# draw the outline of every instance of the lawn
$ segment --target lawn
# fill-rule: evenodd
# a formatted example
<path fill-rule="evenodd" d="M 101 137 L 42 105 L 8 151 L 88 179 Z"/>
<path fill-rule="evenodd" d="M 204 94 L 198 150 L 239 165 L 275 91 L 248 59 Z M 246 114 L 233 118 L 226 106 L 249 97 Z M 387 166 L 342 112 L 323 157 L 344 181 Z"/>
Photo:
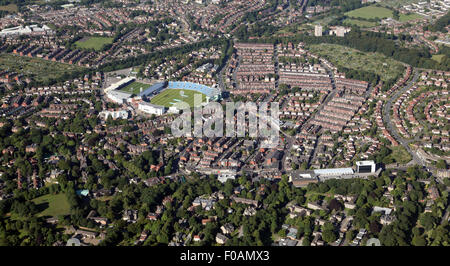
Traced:
<path fill-rule="evenodd" d="M 373 6 L 368 6 L 366 7 L 365 7 L 350 11 L 345 13 L 348 17 L 369 19 L 378 18 L 382 19 L 383 18 L 392 17 L 392 11 L 386 8 Z"/>
<path fill-rule="evenodd" d="M 412 13 L 407 15 L 405 14 L 400 14 L 399 21 L 401 22 L 405 22 L 411 20 L 422 18 L 424 17 L 420 15 L 415 13 Z"/>
<path fill-rule="evenodd" d="M 0 10 L 5 11 L 7 11 L 11 13 L 15 13 L 18 12 L 18 6 L 15 4 L 10 4 L 6 5 L 0 6 Z"/>
<path fill-rule="evenodd" d="M 180 101 L 182 101 L 188 103 L 191 107 L 194 106 L 194 95 L 197 94 L 201 94 L 202 96 L 202 101 L 203 103 L 206 99 L 206 95 L 200 93 L 196 91 L 191 90 L 171 89 L 167 89 L 162 92 L 151 99 L 151 103 L 157 105 L 165 106 L 166 107 L 170 107 L 176 103 Z"/>
<path fill-rule="evenodd" d="M 411 156 L 403 146 L 396 146 L 391 148 L 392 152 L 388 157 L 392 157 L 396 162 L 401 164 L 405 164 L 412 160 L 412 158 Z"/>
<path fill-rule="evenodd" d="M 311 45 L 308 47 L 311 51 L 311 52 L 327 59 L 334 65 L 356 70 L 361 70 L 374 73 L 380 76 L 383 81 L 387 81 L 400 75 L 404 70 L 403 65 L 399 62 L 383 55 L 379 53 L 373 53 L 363 52 L 347 47 L 339 45 L 322 43 L 323 44 Z"/>
<path fill-rule="evenodd" d="M 114 38 L 110 37 L 85 37 L 75 43 L 77 47 L 81 48 L 82 49 L 94 49 L 98 51 L 102 49 L 106 44 L 110 44 L 113 42 Z"/>
<path fill-rule="evenodd" d="M 432 59 L 440 63 L 441 63 L 442 60 L 445 55 L 443 54 L 440 54 L 436 55 L 432 55 Z"/>
<path fill-rule="evenodd" d="M 59 215 L 66 215 L 70 213 L 70 206 L 65 194 L 64 193 L 60 193 L 55 195 L 49 194 L 36 198 L 32 200 L 37 206 L 40 210 L 43 210 L 37 215 L 40 216 L 50 216 L 55 217 Z"/>
<path fill-rule="evenodd" d="M 361 27 L 373 27 L 377 25 L 377 23 L 376 22 L 364 21 L 365 20 L 351 19 L 348 18 L 344 20 L 343 23 L 347 25 L 355 25 Z"/>
<path fill-rule="evenodd" d="M 141 92 L 140 90 L 142 87 L 142 91 L 144 91 L 151 86 L 151 85 L 138 82 L 132 82 L 132 83 L 121 89 L 119 90 L 121 91 L 137 95 Z"/>
<path fill-rule="evenodd" d="M 80 66 L 67 64 L 36 58 L 22 57 L 17 55 L 9 54 L 0 54 L 0 69 L 14 71 L 22 74 L 26 77 L 30 77 L 36 81 L 46 84 L 52 80 L 62 79 L 64 75 L 72 74 L 74 72 L 78 72 L 83 70 L 84 68 L 80 67 Z"/>

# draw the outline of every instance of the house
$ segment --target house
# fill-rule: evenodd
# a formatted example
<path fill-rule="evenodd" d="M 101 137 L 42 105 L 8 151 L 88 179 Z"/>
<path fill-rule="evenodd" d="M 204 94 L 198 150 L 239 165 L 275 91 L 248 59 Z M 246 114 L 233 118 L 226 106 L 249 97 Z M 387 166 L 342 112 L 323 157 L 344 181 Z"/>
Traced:
<path fill-rule="evenodd" d="M 193 237 L 193 241 L 197 242 L 202 240 L 202 237 L 199 235 L 194 235 Z"/>
<path fill-rule="evenodd" d="M 250 206 L 248 207 L 244 210 L 244 211 L 243 215 L 246 216 L 251 216 L 255 215 L 257 211 L 256 210 L 254 207 Z"/>
<path fill-rule="evenodd" d="M 224 225 L 220 228 L 221 230 L 224 235 L 228 235 L 234 232 L 235 229 L 233 225 L 229 223 L 228 223 Z"/>
<path fill-rule="evenodd" d="M 147 219 L 154 221 L 158 219 L 159 217 L 159 215 L 155 213 L 150 213 L 147 215 Z"/>
<path fill-rule="evenodd" d="M 321 205 L 316 202 L 309 202 L 307 205 L 308 208 L 314 210 L 321 210 L 324 208 Z"/>
<path fill-rule="evenodd" d="M 225 244 L 227 242 L 228 238 L 224 235 L 220 233 L 219 232 L 216 236 L 216 242 L 219 244 Z"/>
<path fill-rule="evenodd" d="M 95 239 L 98 234 L 97 232 L 93 232 L 84 230 L 78 230 L 77 229 L 76 234 L 80 235 L 84 238 Z"/>

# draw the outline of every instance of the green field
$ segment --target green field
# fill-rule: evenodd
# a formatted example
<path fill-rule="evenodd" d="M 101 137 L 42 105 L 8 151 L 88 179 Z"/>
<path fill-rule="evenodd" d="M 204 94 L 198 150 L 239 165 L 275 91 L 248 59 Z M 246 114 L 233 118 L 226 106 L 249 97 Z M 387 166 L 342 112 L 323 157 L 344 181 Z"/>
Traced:
<path fill-rule="evenodd" d="M 94 49 L 98 51 L 102 49 L 104 45 L 112 43 L 114 39 L 111 37 L 86 37 L 76 42 L 76 46 L 82 49 Z"/>
<path fill-rule="evenodd" d="M 395 78 L 404 71 L 403 65 L 399 62 L 385 56 L 379 53 L 372 53 L 362 52 L 354 49 L 339 45 L 322 43 L 317 45 L 311 45 L 308 47 L 311 51 L 313 53 L 327 59 L 336 66 L 346 67 L 350 69 L 361 70 L 379 75 L 382 80 L 385 81 Z"/>
<path fill-rule="evenodd" d="M 197 94 L 201 94 L 202 96 L 202 101 L 203 103 L 206 99 L 206 95 L 200 93 L 196 91 L 191 90 L 171 89 L 167 89 L 162 92 L 151 99 L 151 103 L 157 105 L 165 106 L 166 107 L 170 107 L 177 102 L 176 100 L 182 101 L 188 103 L 191 107 L 194 106 L 194 95 Z M 184 97 L 179 93 L 183 93 L 185 97 Z"/>
<path fill-rule="evenodd" d="M 440 54 L 436 55 L 432 55 L 432 59 L 440 63 L 441 63 L 442 60 L 445 55 L 443 54 Z"/>
<path fill-rule="evenodd" d="M 121 89 L 119 90 L 121 91 L 137 95 L 140 93 L 140 92 L 141 87 L 143 92 L 144 91 L 151 86 L 151 85 L 138 82 L 132 82 L 132 83 Z"/>
<path fill-rule="evenodd" d="M 400 14 L 399 19 L 400 22 L 405 22 L 411 20 L 422 18 L 424 17 L 420 15 L 415 13 L 411 13 L 413 14 Z"/>
<path fill-rule="evenodd" d="M 55 217 L 59 215 L 66 215 L 70 213 L 70 206 L 65 194 L 61 193 L 62 194 L 51 195 L 53 194 L 48 194 L 37 198 L 32 200 L 37 206 L 41 211 L 42 208 L 42 211 L 37 215 L 40 216 L 50 216 Z"/>
<path fill-rule="evenodd" d="M 15 4 L 7 4 L 9 5 L 0 6 L 0 10 L 5 11 L 7 11 L 11 13 L 15 13 L 18 12 L 18 6 Z"/>
<path fill-rule="evenodd" d="M 365 7 L 350 11 L 345 13 L 348 17 L 354 18 L 371 19 L 382 19 L 390 17 L 391 19 L 393 16 L 393 11 L 387 8 L 381 7 L 372 6 L 368 6 L 366 7 Z M 400 22 L 404 22 L 415 19 L 422 18 L 422 16 L 418 14 L 413 13 L 408 15 L 404 14 L 400 14 L 399 16 L 399 20 Z"/>
<path fill-rule="evenodd" d="M 392 17 L 392 11 L 389 9 L 381 7 L 371 6 L 366 6 L 368 7 L 364 7 L 354 10 L 345 13 L 348 17 L 359 18 L 363 18 L 367 19 L 378 18 L 382 19 L 383 18 Z"/>
<path fill-rule="evenodd" d="M 73 72 L 82 71 L 84 68 L 74 65 L 67 64 L 36 58 L 22 57 L 17 55 L 9 54 L 0 54 L 0 69 L 13 71 L 19 73 L 23 74 L 25 77 L 29 77 L 33 79 L 38 82 L 47 83 L 52 80 L 63 79 L 65 75 L 72 74 Z"/>
<path fill-rule="evenodd" d="M 376 22 L 364 21 L 365 20 L 351 19 L 348 18 L 344 20 L 343 23 L 347 25 L 353 25 L 361 27 L 373 27 L 377 25 L 377 23 Z"/>

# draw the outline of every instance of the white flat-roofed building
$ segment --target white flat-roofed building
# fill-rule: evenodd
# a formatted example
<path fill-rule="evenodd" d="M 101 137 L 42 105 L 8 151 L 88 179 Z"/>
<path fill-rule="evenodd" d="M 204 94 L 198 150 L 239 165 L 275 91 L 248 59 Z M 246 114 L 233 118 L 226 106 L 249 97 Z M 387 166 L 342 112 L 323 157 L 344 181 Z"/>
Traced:
<path fill-rule="evenodd" d="M 315 175 L 316 174 L 319 177 L 329 177 L 345 175 L 350 175 L 354 174 L 354 172 L 352 168 L 331 168 L 329 169 L 321 169 L 313 170 Z"/>
<path fill-rule="evenodd" d="M 112 101 L 120 104 L 124 104 L 131 96 L 131 94 L 125 92 L 114 90 L 106 92 L 106 96 Z"/>
<path fill-rule="evenodd" d="M 357 173 L 375 173 L 376 171 L 376 165 L 374 161 L 373 160 L 370 160 L 366 161 L 357 161 L 356 164 L 357 169 Z"/>
<path fill-rule="evenodd" d="M 138 106 L 138 110 L 150 114 L 161 115 L 165 113 L 165 107 L 163 106 L 156 105 L 146 102 L 140 102 Z"/>

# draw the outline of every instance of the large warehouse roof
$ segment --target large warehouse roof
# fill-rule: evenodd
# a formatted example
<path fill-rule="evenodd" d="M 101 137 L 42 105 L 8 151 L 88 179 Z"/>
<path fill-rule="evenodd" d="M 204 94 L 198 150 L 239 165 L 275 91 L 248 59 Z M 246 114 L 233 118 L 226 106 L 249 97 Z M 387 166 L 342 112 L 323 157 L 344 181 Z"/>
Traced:
<path fill-rule="evenodd" d="M 349 174 L 353 174 L 354 172 L 352 168 L 332 168 L 328 169 L 321 169 L 313 170 L 316 175 L 333 176 L 344 175 Z"/>

